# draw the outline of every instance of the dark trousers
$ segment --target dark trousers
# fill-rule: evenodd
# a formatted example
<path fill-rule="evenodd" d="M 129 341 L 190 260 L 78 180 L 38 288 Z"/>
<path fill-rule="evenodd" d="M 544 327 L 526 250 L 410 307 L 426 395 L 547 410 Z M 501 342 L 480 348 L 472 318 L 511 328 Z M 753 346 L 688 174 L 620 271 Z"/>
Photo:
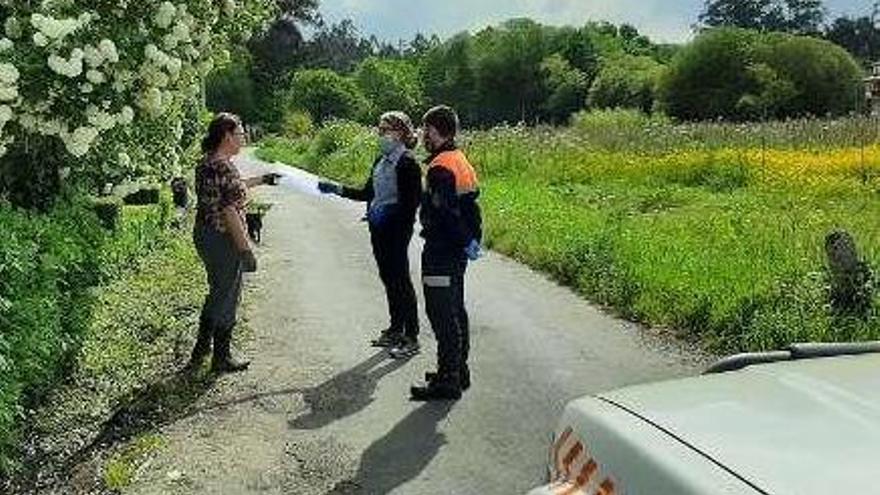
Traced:
<path fill-rule="evenodd" d="M 454 375 L 460 377 L 463 370 L 467 368 L 470 349 L 469 317 L 465 305 L 465 277 L 467 266 L 467 259 L 459 250 L 438 248 L 426 244 L 422 257 L 423 286 L 425 298 L 426 311 L 437 341 L 438 351 L 438 373 L 442 375 Z"/>
<path fill-rule="evenodd" d="M 212 228 L 196 223 L 193 236 L 196 249 L 206 269 L 209 290 L 202 307 L 201 318 L 215 329 L 231 329 L 236 323 L 237 313 L 242 291 L 242 283 L 241 260 L 234 247 L 231 237 Z"/>
<path fill-rule="evenodd" d="M 385 288 L 390 320 L 390 331 L 398 333 L 413 339 L 417 339 L 419 333 L 418 310 L 417 300 L 410 273 L 408 249 L 413 233 L 413 226 L 404 222 L 391 222 L 380 226 L 371 226 L 370 230 L 372 247 L 381 280 Z"/>

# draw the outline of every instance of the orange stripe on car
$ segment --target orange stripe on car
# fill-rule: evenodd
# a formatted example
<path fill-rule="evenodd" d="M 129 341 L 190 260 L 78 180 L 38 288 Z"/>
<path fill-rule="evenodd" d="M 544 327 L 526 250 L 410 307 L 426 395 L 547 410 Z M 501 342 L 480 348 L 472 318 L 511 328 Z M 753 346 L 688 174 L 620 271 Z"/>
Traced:
<path fill-rule="evenodd" d="M 564 476 L 565 478 L 569 478 L 571 473 L 571 467 L 573 463 L 578 456 L 584 452 L 584 448 L 582 443 L 578 441 L 575 444 L 563 460 Z"/>
<path fill-rule="evenodd" d="M 584 493 L 584 489 L 589 483 L 593 476 L 598 470 L 598 466 L 594 460 L 590 459 L 583 465 L 577 477 L 573 482 L 569 482 L 570 486 L 567 490 L 559 492 L 559 495 L 573 495 L 577 493 Z"/>
<path fill-rule="evenodd" d="M 603 481 L 596 495 L 615 495 L 615 486 L 614 482 L 609 479 L 605 479 L 607 480 Z"/>
<path fill-rule="evenodd" d="M 569 427 L 559 436 L 553 448 L 553 455 L 552 459 L 555 471 L 557 471 L 553 474 L 558 476 L 562 469 L 561 462 L 561 452 L 563 447 L 572 435 L 573 431 L 571 427 Z"/>

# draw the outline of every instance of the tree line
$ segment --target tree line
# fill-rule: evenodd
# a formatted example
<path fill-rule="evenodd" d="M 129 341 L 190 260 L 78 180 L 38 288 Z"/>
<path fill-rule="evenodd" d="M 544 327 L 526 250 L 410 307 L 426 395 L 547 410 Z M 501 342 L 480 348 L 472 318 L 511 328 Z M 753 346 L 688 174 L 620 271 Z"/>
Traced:
<path fill-rule="evenodd" d="M 430 103 L 441 102 L 456 106 L 468 126 L 490 126 L 505 122 L 564 124 L 573 113 L 586 109 L 635 108 L 646 112 L 661 111 L 679 119 L 744 119 L 838 115 L 857 110 L 863 67 L 878 54 L 877 4 L 864 18 L 841 17 L 830 23 L 820 0 L 708 0 L 700 16 L 694 41 L 684 45 L 654 43 L 633 26 L 591 21 L 580 27 L 547 26 L 526 18 L 515 19 L 471 33 L 466 31 L 445 40 L 422 35 L 394 44 L 360 35 L 351 20 L 329 25 L 319 17 L 317 0 L 282 0 L 282 14 L 234 55 L 231 63 L 210 76 L 206 92 L 210 108 L 231 110 L 274 131 L 303 132 L 312 124 L 336 117 L 372 123 L 381 111 L 394 108 L 417 114 Z"/>

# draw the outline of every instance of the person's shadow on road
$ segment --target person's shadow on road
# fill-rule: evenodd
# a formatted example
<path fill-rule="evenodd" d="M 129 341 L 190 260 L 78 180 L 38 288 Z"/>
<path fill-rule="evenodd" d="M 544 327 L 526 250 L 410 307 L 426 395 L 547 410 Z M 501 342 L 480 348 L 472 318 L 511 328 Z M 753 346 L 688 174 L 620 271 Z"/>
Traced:
<path fill-rule="evenodd" d="M 362 455 L 358 472 L 351 478 L 338 483 L 327 495 L 354 495 L 359 494 L 384 495 L 414 479 L 425 469 L 436 456 L 443 445 L 447 444 L 445 434 L 437 430 L 438 426 L 448 415 L 455 403 L 449 402 L 434 402 L 424 404 L 412 412 L 383 437 L 372 444 Z"/>
<path fill-rule="evenodd" d="M 290 427 L 297 430 L 314 430 L 322 428 L 338 420 L 355 414 L 363 410 L 374 400 L 373 396 L 380 380 L 384 377 L 407 364 L 407 360 L 388 360 L 387 352 L 381 351 L 354 367 L 316 386 L 302 391 L 304 401 L 311 407 L 308 414 L 295 418 L 289 422 Z"/>

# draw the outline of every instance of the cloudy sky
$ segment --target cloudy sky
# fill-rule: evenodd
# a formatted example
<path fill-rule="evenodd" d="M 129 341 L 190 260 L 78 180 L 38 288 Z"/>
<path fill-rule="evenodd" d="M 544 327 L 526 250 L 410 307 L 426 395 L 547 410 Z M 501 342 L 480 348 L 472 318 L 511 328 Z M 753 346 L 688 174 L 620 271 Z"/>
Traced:
<path fill-rule="evenodd" d="M 351 18 L 363 33 L 391 41 L 411 38 L 416 32 L 435 33 L 445 37 L 466 29 L 477 29 L 513 17 L 529 17 L 551 24 L 581 25 L 589 20 L 607 20 L 616 23 L 626 22 L 634 25 L 657 41 L 684 41 L 690 36 L 690 27 L 696 20 L 705 0 L 430 0 L 321 0 L 321 11 L 326 18 L 332 21 Z M 873 0 L 825 0 L 825 4 L 832 15 L 867 15 Z"/>

